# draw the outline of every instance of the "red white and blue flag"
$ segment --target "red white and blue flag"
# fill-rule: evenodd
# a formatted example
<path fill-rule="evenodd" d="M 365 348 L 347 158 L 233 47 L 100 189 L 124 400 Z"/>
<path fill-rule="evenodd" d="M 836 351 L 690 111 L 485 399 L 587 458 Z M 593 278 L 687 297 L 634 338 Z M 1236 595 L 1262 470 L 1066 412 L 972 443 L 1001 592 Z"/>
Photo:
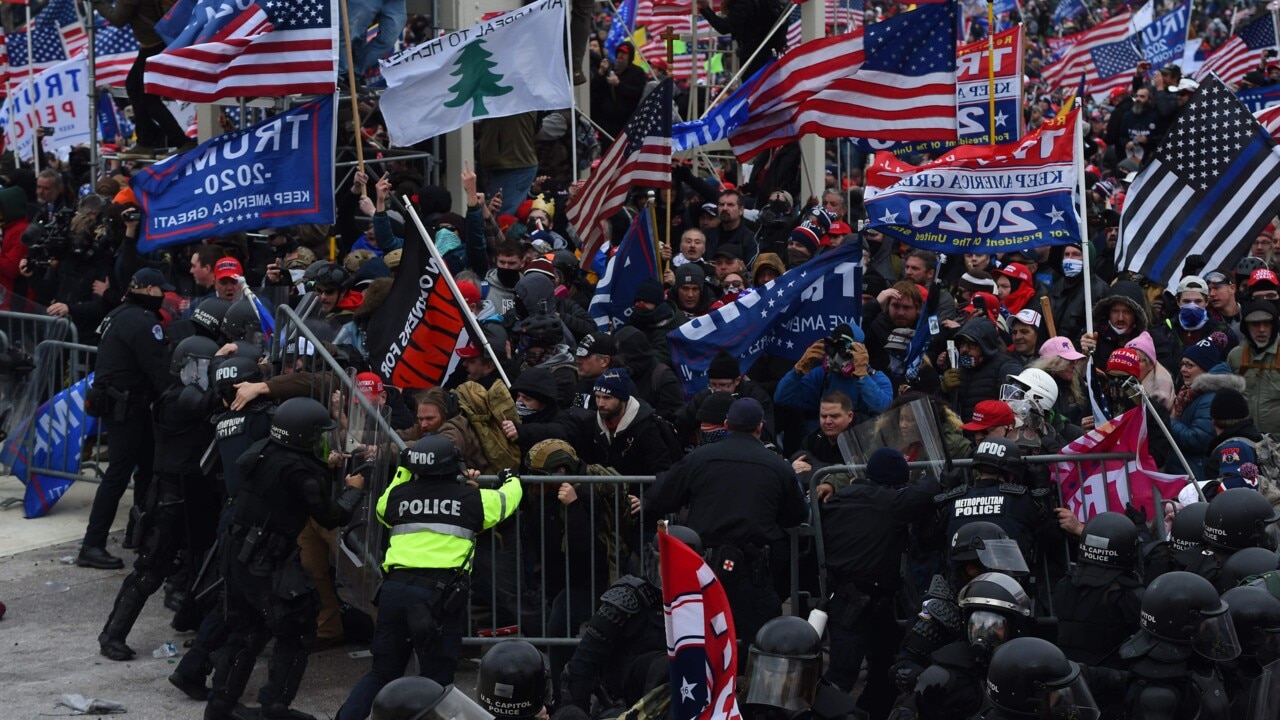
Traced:
<path fill-rule="evenodd" d="M 736 633 L 726 593 L 713 571 L 696 552 L 666 532 L 658 534 L 661 576 L 670 670 L 672 720 L 741 720 L 736 698 Z"/>

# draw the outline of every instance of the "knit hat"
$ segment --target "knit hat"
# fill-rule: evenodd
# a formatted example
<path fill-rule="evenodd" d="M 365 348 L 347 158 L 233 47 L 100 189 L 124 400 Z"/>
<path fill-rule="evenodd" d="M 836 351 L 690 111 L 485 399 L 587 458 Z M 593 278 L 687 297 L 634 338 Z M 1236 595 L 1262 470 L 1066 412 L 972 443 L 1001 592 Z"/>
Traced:
<path fill-rule="evenodd" d="M 807 248 L 811 254 L 816 254 L 822 237 L 829 233 L 832 221 L 832 217 L 824 210 L 820 208 L 814 208 L 800 225 L 791 231 L 789 239 Z"/>
<path fill-rule="evenodd" d="M 587 334 L 579 341 L 575 353 L 576 357 L 581 358 L 593 355 L 613 356 L 618 354 L 616 343 L 611 335 L 601 332 Z"/>
<path fill-rule="evenodd" d="M 885 342 L 884 349 L 887 351 L 906 351 L 909 347 L 914 337 L 915 332 L 915 328 L 897 328 L 892 331 Z"/>
<path fill-rule="evenodd" d="M 1108 373 L 1117 373 L 1129 375 L 1135 378 L 1139 378 L 1141 374 L 1139 352 L 1132 348 L 1126 347 L 1113 351 L 1107 362 L 1106 369 Z"/>
<path fill-rule="evenodd" d="M 712 360 L 709 366 L 707 373 L 708 378 L 715 379 L 735 379 L 741 375 L 738 360 L 724 350 L 720 350 Z"/>
<path fill-rule="evenodd" d="M 878 485 L 893 486 L 905 485 L 909 480 L 909 470 L 907 461 L 900 451 L 887 447 L 880 447 L 873 452 L 867 462 L 866 473 L 868 480 Z"/>
<path fill-rule="evenodd" d="M 995 292 L 997 287 L 993 278 L 986 271 L 968 271 L 962 275 L 958 284 L 959 288 L 971 292 Z"/>
<path fill-rule="evenodd" d="M 608 369 L 598 377 L 593 387 L 593 392 L 608 395 L 616 398 L 625 403 L 630 399 L 634 387 L 627 371 L 623 368 Z"/>
<path fill-rule="evenodd" d="M 1244 395 L 1236 390 L 1228 388 L 1216 391 L 1210 406 L 1210 418 L 1221 425 L 1232 424 L 1249 419 L 1250 413 L 1248 402 Z"/>
<path fill-rule="evenodd" d="M 726 415 L 726 422 L 731 428 L 746 431 L 753 431 L 763 422 L 764 416 L 763 409 L 760 403 L 753 398 L 739 398 L 732 403 Z"/>
<path fill-rule="evenodd" d="M 1040 358 L 1059 357 L 1071 361 L 1084 359 L 1086 356 L 1078 352 L 1074 347 L 1070 339 L 1062 336 L 1056 336 L 1045 341 L 1040 348 L 1039 352 Z"/>
<path fill-rule="evenodd" d="M 531 261 L 524 269 L 524 274 L 533 273 L 541 273 L 546 275 L 554 283 L 557 279 L 553 263 L 545 257 L 538 257 Z"/>
<path fill-rule="evenodd" d="M 700 423 L 710 424 L 720 426 L 724 425 L 729 410 L 735 400 L 732 393 L 724 392 L 716 392 L 709 395 L 698 408 L 696 420 Z"/>
<path fill-rule="evenodd" d="M 1157 357 L 1153 340 L 1151 336 L 1147 331 L 1143 331 L 1139 335 L 1128 342 L 1124 347 L 1134 349 L 1145 355 L 1150 364 L 1154 365 L 1157 361 Z"/>
<path fill-rule="evenodd" d="M 651 278 L 646 278 L 637 285 L 634 295 L 634 302 L 646 302 L 655 305 L 661 304 L 664 300 L 664 290 L 662 284 L 658 280 Z"/>
<path fill-rule="evenodd" d="M 1183 351 L 1181 358 L 1190 360 L 1198 366 L 1205 370 L 1209 370 L 1217 364 L 1221 359 L 1219 352 L 1208 340 L 1203 340 L 1199 343 L 1188 347 Z"/>
<path fill-rule="evenodd" d="M 510 386 L 513 393 L 522 393 L 547 404 L 555 404 L 557 383 L 553 372 L 547 368 L 534 366 L 524 369 Z"/>
<path fill-rule="evenodd" d="M 706 273 L 697 263 L 686 263 L 675 270 L 675 287 L 679 287 L 687 285 L 692 285 L 700 287 L 704 285 L 706 281 Z"/>

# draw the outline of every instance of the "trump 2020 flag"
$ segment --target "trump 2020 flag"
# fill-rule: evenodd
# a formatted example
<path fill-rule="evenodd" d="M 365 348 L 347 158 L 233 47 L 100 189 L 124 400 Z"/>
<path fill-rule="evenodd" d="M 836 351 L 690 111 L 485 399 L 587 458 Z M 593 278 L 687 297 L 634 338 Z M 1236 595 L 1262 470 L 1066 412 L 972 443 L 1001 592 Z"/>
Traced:
<path fill-rule="evenodd" d="M 589 304 L 589 312 L 601 330 L 610 331 L 624 324 L 631 313 L 636 289 L 642 280 L 649 278 L 660 279 L 657 264 L 655 235 L 650 211 L 645 210 L 636 216 L 614 255 L 609 261 L 604 274 L 597 285 L 596 291 Z"/>
<path fill-rule="evenodd" d="M 790 270 L 735 302 L 693 319 L 668 334 L 670 351 L 687 395 L 694 394 L 706 385 L 706 372 L 711 361 L 721 349 L 736 357 L 744 374 L 763 351 L 792 360 L 798 359 L 812 342 L 830 335 L 839 324 L 860 325 L 862 288 L 862 245 L 859 241 L 847 242 Z"/>
<path fill-rule="evenodd" d="M 1077 185 L 1073 151 L 1079 110 L 1074 110 L 1062 117 L 1046 120 L 1040 129 L 1015 143 L 994 146 L 962 145 L 936 160 L 918 167 L 900 161 L 888 153 L 878 153 L 866 176 L 866 207 L 869 219 L 868 226 L 916 247 L 941 252 L 1000 252 L 1044 246 L 1081 243 L 1082 233 L 1072 194 Z"/>
<path fill-rule="evenodd" d="M 541 0 L 475 25 L 423 43 L 380 61 L 381 71 L 388 87 L 381 97 L 381 107 L 392 143 L 404 147 L 456 129 L 470 122 L 540 110 L 553 110 L 573 106 L 572 87 L 566 68 L 564 44 L 555 39 L 563 37 L 565 21 L 565 0 Z"/>
<path fill-rule="evenodd" d="M 196 148 L 136 172 L 130 183 L 142 206 L 145 224 L 137 249 L 141 252 L 236 232 L 311 223 L 331 224 L 334 220 L 333 178 L 334 100 L 332 95 L 318 98 L 245 129 L 215 137 Z"/>
<path fill-rule="evenodd" d="M 736 700 L 736 635 L 733 619 L 725 590 L 713 571 L 694 550 L 665 532 L 659 532 L 658 542 L 671 688 L 671 720 L 741 720 Z"/>
<path fill-rule="evenodd" d="M 96 432 L 97 419 L 86 415 L 84 411 L 84 397 L 95 376 L 91 373 L 88 377 L 59 392 L 37 409 L 33 416 L 17 426 L 0 453 L 0 459 L 25 486 L 24 509 L 27 519 L 46 515 L 72 484 L 72 479 L 41 474 L 36 470 L 45 470 L 74 475 L 80 471 L 81 451 L 85 441 Z"/>
<path fill-rule="evenodd" d="M 1147 450 L 1147 424 L 1145 407 L 1137 407 L 1095 428 L 1061 450 L 1062 455 L 1101 453 L 1126 453 L 1134 456 L 1128 459 L 1099 461 L 1083 460 L 1058 463 L 1051 468 L 1052 479 L 1058 483 L 1066 505 L 1082 522 L 1104 511 L 1124 512 L 1127 503 L 1146 512 L 1146 517 L 1161 517 L 1154 506 L 1154 490 L 1158 489 L 1161 499 L 1174 500 L 1187 481 L 1186 476 L 1166 474 L 1155 471 L 1156 463 Z"/>

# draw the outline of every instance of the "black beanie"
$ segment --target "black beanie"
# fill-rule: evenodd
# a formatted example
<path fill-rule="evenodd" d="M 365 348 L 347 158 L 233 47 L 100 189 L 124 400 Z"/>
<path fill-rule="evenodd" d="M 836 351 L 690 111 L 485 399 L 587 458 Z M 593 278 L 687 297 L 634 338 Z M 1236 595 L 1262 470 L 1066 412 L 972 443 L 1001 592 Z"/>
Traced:
<path fill-rule="evenodd" d="M 735 379 L 741 375 L 738 361 L 730 354 L 724 350 L 720 350 L 710 363 L 707 374 L 710 379 Z"/>
<path fill-rule="evenodd" d="M 905 485 L 910 479 L 908 463 L 900 451 L 892 448 L 882 447 L 874 451 L 867 462 L 866 473 L 868 480 L 878 485 L 893 486 Z"/>
<path fill-rule="evenodd" d="M 1248 402 L 1244 395 L 1233 389 L 1223 389 L 1216 392 L 1210 406 L 1210 413 L 1211 419 L 1221 425 L 1238 422 L 1249 419 L 1250 413 Z"/>

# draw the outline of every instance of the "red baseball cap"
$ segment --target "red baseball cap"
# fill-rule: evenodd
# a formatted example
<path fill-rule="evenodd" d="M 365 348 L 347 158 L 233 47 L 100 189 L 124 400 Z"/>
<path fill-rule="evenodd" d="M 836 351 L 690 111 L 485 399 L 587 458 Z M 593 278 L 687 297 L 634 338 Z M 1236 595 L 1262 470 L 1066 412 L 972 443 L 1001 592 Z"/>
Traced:
<path fill-rule="evenodd" d="M 382 380 L 377 374 L 370 372 L 360 372 L 355 377 L 355 385 L 368 400 L 372 401 L 376 400 L 378 395 L 382 393 L 384 389 L 384 385 Z"/>
<path fill-rule="evenodd" d="M 239 261 L 234 258 L 224 257 L 216 262 L 214 268 L 214 274 L 215 280 L 220 280 L 237 277 L 243 275 L 243 270 Z"/>
<path fill-rule="evenodd" d="M 481 291 L 473 282 L 465 280 L 458 280 L 457 285 L 460 293 L 465 301 L 469 304 L 475 304 L 481 302 L 482 298 Z"/>
<path fill-rule="evenodd" d="M 962 430 L 973 431 L 988 430 L 995 427 L 1010 426 L 1015 423 L 1015 418 L 1012 410 L 1007 403 L 997 400 L 984 400 L 975 406 L 970 422 L 962 425 Z"/>
<path fill-rule="evenodd" d="M 1032 275 L 1027 267 L 1019 263 L 1010 263 L 998 269 L 999 272 L 1013 279 L 1016 279 L 1023 283 L 1028 283 L 1033 281 Z"/>
<path fill-rule="evenodd" d="M 1266 268 L 1260 268 L 1251 273 L 1248 283 L 1248 287 L 1252 288 L 1256 285 L 1263 283 L 1270 284 L 1280 289 L 1280 279 L 1274 271 Z"/>
<path fill-rule="evenodd" d="M 459 358 L 464 359 L 472 359 L 481 357 L 482 353 L 479 347 L 472 343 L 469 343 L 459 348 L 455 351 Z"/>

